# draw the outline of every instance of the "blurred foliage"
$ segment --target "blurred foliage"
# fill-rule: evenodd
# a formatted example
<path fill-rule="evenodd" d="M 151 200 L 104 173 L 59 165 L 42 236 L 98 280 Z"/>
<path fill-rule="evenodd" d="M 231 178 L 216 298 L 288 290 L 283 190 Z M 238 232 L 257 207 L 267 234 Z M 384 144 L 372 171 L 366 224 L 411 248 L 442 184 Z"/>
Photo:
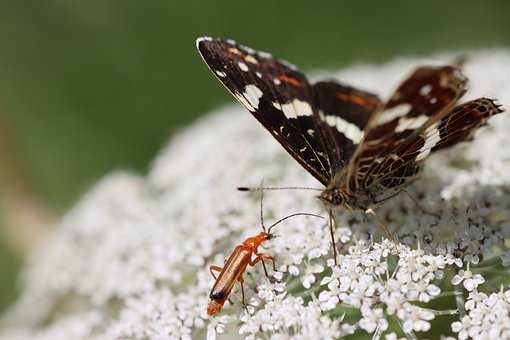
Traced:
<path fill-rule="evenodd" d="M 56 0 L 40 1 L 0 1 L 0 114 L 5 117 L 15 139 L 16 150 L 28 174 L 27 180 L 34 191 L 52 209 L 62 212 L 95 180 L 114 168 L 125 168 L 143 171 L 170 134 L 189 121 L 219 104 L 233 101 L 214 80 L 195 51 L 195 38 L 202 35 L 230 37 L 255 48 L 266 50 L 291 61 L 305 69 L 328 66 L 337 67 L 359 61 L 382 61 L 401 54 L 426 54 L 439 50 L 510 45 L 510 2 L 506 1 L 374 1 L 297 2 L 288 0 L 247 2 L 241 1 L 154 0 L 142 2 L 133 0 L 99 1 Z M 2 264 L 0 276 L 5 278 L 11 268 Z"/>
<path fill-rule="evenodd" d="M 0 6 L 0 40 L 2 48 L 0 55 L 0 108 L 15 131 L 20 152 L 30 171 L 30 179 L 37 192 L 56 209 L 64 208 L 95 179 L 113 168 L 144 169 L 173 130 L 221 102 L 232 101 L 211 77 L 196 52 L 194 41 L 197 36 L 210 35 L 234 38 L 254 47 L 270 51 L 305 68 L 324 66 L 340 66 L 360 60 L 382 60 L 398 54 L 427 53 L 440 49 L 453 49 L 510 43 L 510 3 L 506 1 L 457 1 L 399 2 L 341 1 L 326 3 L 283 1 L 246 3 L 242 1 L 184 1 L 157 0 L 142 2 L 133 0 L 103 1 L 50 0 L 46 1 L 1 1 Z"/>
<path fill-rule="evenodd" d="M 0 236 L 0 311 L 4 310 L 14 299 L 16 295 L 16 290 L 15 286 L 17 278 L 18 269 L 21 263 L 20 259 L 18 255 L 10 251 L 10 248 L 6 244 L 4 239 Z"/>

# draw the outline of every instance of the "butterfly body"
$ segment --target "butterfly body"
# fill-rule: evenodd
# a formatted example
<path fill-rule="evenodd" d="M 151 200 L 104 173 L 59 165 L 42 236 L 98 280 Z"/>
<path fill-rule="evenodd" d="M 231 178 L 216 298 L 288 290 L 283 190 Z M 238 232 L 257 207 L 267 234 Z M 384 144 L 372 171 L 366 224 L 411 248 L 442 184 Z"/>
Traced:
<path fill-rule="evenodd" d="M 504 111 L 492 99 L 482 98 L 459 104 L 459 99 L 465 94 L 467 80 L 461 72 L 460 65 L 432 66 L 422 66 L 413 71 L 397 88 L 392 96 L 384 102 L 376 95 L 333 80 L 328 80 L 312 83 L 296 67 L 265 52 L 259 52 L 229 40 L 202 38 L 197 40 L 197 47 L 205 62 L 224 86 L 233 94 L 284 148 L 287 152 L 325 187 L 319 198 L 331 206 L 364 211 L 373 208 L 400 192 L 418 177 L 427 158 L 435 152 L 472 138 L 474 132 L 492 116 Z"/>
<path fill-rule="evenodd" d="M 365 211 L 368 209 L 376 207 L 379 203 L 373 195 L 369 192 L 358 192 L 352 193 L 348 192 L 345 186 L 341 186 L 337 187 L 325 188 L 319 197 L 322 201 L 334 208 L 343 208 L 350 211 Z"/>

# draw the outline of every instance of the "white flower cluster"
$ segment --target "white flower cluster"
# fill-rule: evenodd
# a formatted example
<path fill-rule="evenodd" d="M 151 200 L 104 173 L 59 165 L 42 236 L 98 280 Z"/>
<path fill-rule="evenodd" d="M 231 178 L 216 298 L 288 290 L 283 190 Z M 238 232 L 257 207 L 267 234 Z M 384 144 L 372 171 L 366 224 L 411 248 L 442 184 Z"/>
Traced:
<path fill-rule="evenodd" d="M 439 295 L 441 291 L 437 284 L 443 277 L 445 267 L 455 261 L 443 255 L 427 255 L 420 249 L 414 250 L 402 245 L 396 245 L 386 239 L 382 242 L 368 246 L 360 242 L 349 248 L 349 253 L 340 257 L 340 266 L 333 266 L 332 275 L 323 278 L 321 285 L 327 285 L 327 290 L 322 291 L 318 298 L 321 303 L 321 308 L 326 311 L 336 308 L 340 302 L 348 306 L 360 309 L 362 317 L 357 326 L 370 333 L 386 331 L 388 327 L 388 316 L 395 315 L 402 324 L 402 330 L 406 333 L 430 330 L 430 320 L 434 319 L 434 311 L 411 304 L 416 301 L 427 303 Z M 395 268 L 391 268 L 392 259 L 396 263 Z"/>
<path fill-rule="evenodd" d="M 406 333 L 425 331 L 430 330 L 430 322 L 439 312 L 413 305 L 412 302 L 428 302 L 439 295 L 442 290 L 435 284 L 443 278 L 445 266 L 453 264 L 454 260 L 442 255 L 427 255 L 421 250 L 414 250 L 402 245 L 396 245 L 390 241 L 385 241 L 368 245 L 361 241 L 350 247 L 347 254 L 339 256 L 340 265 L 335 267 L 331 262 L 331 275 L 324 276 L 318 287 L 327 286 L 317 297 L 305 291 L 303 295 L 311 297 L 306 305 L 302 297 L 290 296 L 281 284 L 259 286 L 258 298 L 251 301 L 250 306 L 258 306 L 264 301 L 264 307 L 251 315 L 245 313 L 241 321 L 245 322 L 240 330 L 241 334 L 249 334 L 254 339 L 268 331 L 276 331 L 286 333 L 290 336 L 293 332 L 299 334 L 299 338 L 312 338 L 313 333 L 323 339 L 335 338 L 346 334 L 352 334 L 358 328 L 370 333 L 379 334 L 387 330 L 389 325 L 388 318 L 395 316 L 402 324 L 402 330 Z M 353 324 L 339 322 L 327 315 L 340 305 L 347 308 L 359 310 L 361 315 L 359 321 Z M 318 313 L 320 317 L 308 318 Z M 327 329 L 322 324 L 328 324 Z"/>
<path fill-rule="evenodd" d="M 453 332 L 458 333 L 459 340 L 471 339 L 510 339 L 510 289 L 505 290 L 501 289 L 498 293 L 493 293 L 489 295 L 476 291 L 471 292 L 465 304 L 465 309 L 467 314 L 461 317 L 460 321 L 453 322 L 451 326 Z"/>
<path fill-rule="evenodd" d="M 259 196 L 235 191 L 236 186 L 257 186 L 263 178 L 267 185 L 319 186 L 271 137 L 249 114 L 236 105 L 211 114 L 174 139 L 160 154 L 146 177 L 123 173 L 112 174 L 96 185 L 60 223 L 48 244 L 36 251 L 25 268 L 21 297 L 0 320 L 0 339 L 191 339 L 210 338 L 332 339 L 346 336 L 394 339 L 445 336 L 507 338 L 510 310 L 508 286 L 497 292 L 501 284 L 508 284 L 510 224 L 509 166 L 510 120 L 507 113 L 496 116 L 477 136 L 474 142 L 434 156 L 428 161 L 424 176 L 409 189 L 424 208 L 440 216 L 425 214 L 406 196 L 394 198 L 378 211 L 379 217 L 387 223 L 401 241 L 398 245 L 381 238 L 375 222 L 361 214 L 339 213 L 336 233 L 339 249 L 338 266 L 333 266 L 327 220 L 308 217 L 289 219 L 276 228 L 277 237 L 263 244 L 262 251 L 276 256 L 277 272 L 267 279 L 260 267 L 248 268 L 245 277 L 247 311 L 241 306 L 239 289 L 234 290 L 221 313 L 215 317 L 206 316 L 206 308 L 213 279 L 209 273 L 208 264 L 221 265 L 237 243 L 260 231 Z M 465 69 L 472 85 L 466 99 L 483 95 L 497 98 L 506 108 L 510 108 L 510 51 L 493 50 L 473 54 Z M 395 84 L 412 68 L 429 60 L 397 60 L 382 66 L 356 66 L 340 73 L 339 78 L 387 96 L 390 90 L 386 84 Z M 312 191 L 266 192 L 264 210 L 266 223 L 295 212 L 326 213 Z M 433 62 L 449 60 L 449 56 L 438 56 Z"/>

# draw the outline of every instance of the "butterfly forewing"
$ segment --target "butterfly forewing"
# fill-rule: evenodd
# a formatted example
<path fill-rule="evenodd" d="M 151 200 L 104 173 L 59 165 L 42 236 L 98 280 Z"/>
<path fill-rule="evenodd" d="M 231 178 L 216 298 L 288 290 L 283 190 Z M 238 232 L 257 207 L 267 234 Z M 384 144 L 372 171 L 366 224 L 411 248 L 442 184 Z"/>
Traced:
<path fill-rule="evenodd" d="M 230 41 L 218 39 L 202 38 L 197 41 L 197 46 L 202 56 L 209 67 L 218 78 L 237 99 L 249 110 L 295 159 L 322 183 L 327 184 L 331 175 L 331 169 L 328 158 L 316 129 L 312 89 L 305 76 L 293 66 L 285 62 L 278 60 L 263 52 L 258 52 Z"/>

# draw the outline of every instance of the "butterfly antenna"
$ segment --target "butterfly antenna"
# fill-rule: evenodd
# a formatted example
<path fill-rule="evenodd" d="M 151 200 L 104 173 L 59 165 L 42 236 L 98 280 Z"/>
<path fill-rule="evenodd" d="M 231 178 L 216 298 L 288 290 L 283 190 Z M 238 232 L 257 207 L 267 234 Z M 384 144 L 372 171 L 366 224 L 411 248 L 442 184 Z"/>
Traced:
<path fill-rule="evenodd" d="M 322 216 L 310 213 L 295 213 L 293 214 L 292 214 L 282 218 L 271 225 L 267 230 L 268 233 L 270 234 L 273 227 L 274 227 L 285 220 L 296 216 L 308 216 L 317 217 L 323 219 L 323 217 Z"/>
<path fill-rule="evenodd" d="M 260 205 L 260 218 L 261 224 L 263 231 L 267 231 L 266 230 L 264 223 L 263 208 L 263 204 L 264 192 L 265 191 L 261 190 Z M 262 179 L 260 187 L 263 187 L 264 180 Z"/>
<path fill-rule="evenodd" d="M 323 189 L 307 187 L 238 187 L 237 190 L 251 192 L 269 190 L 306 190 L 323 191 Z"/>

